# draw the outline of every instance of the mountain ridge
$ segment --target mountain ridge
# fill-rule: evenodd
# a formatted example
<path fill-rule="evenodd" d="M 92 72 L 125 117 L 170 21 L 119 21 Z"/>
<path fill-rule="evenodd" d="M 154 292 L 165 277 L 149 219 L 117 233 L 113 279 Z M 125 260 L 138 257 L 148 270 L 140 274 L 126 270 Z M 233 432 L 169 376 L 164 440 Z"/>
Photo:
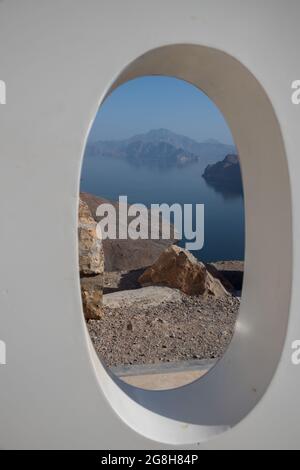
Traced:
<path fill-rule="evenodd" d="M 167 129 L 162 128 L 158 129 L 153 129 L 145 133 L 135 135 L 127 139 L 113 140 L 99 140 L 88 144 L 86 150 L 86 155 L 97 156 L 107 156 L 119 158 L 128 158 L 132 157 L 128 153 L 132 145 L 138 142 L 142 143 L 140 156 L 143 157 L 143 149 L 148 148 L 149 155 L 154 154 L 155 146 L 162 143 L 168 144 L 174 148 L 172 150 L 170 146 L 170 154 L 176 155 L 175 149 L 180 150 L 180 152 L 186 154 L 186 161 L 194 161 L 195 157 L 202 160 L 205 163 L 214 163 L 225 157 L 226 155 L 236 153 L 236 149 L 234 145 L 226 144 L 220 142 L 214 139 L 209 139 L 203 142 L 199 142 L 181 134 L 178 134 Z M 149 152 L 149 148 L 145 145 L 150 143 L 153 147 L 153 152 Z"/>

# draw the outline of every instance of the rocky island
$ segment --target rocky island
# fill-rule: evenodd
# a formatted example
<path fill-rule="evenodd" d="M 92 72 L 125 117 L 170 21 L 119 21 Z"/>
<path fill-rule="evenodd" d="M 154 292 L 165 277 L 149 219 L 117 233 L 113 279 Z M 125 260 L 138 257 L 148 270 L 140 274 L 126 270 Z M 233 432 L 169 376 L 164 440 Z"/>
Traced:
<path fill-rule="evenodd" d="M 239 159 L 237 155 L 233 154 L 229 154 L 221 161 L 207 166 L 203 174 L 203 177 L 209 184 L 217 189 L 226 191 L 235 192 L 239 194 L 243 194 L 243 188 L 241 171 Z"/>

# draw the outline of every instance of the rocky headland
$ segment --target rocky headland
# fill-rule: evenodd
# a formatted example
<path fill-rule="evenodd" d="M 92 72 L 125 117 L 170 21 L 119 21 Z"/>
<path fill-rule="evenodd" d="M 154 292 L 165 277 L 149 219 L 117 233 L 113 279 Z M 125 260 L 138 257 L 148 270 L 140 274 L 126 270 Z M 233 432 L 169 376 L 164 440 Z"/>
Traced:
<path fill-rule="evenodd" d="M 241 171 L 239 158 L 236 154 L 230 154 L 225 157 L 225 159 L 214 164 L 211 164 L 207 166 L 203 174 L 203 177 L 206 181 L 209 184 L 217 190 L 227 193 L 226 192 L 239 194 L 243 194 L 243 187 Z"/>

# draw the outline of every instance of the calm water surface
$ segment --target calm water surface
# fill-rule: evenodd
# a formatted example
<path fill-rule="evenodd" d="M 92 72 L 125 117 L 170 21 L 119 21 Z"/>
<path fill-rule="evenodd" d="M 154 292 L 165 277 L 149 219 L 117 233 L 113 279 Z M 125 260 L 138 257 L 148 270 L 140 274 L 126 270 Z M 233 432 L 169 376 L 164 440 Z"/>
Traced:
<path fill-rule="evenodd" d="M 183 204 L 190 203 L 194 204 L 199 203 L 205 204 L 205 242 L 203 250 L 192 253 L 199 259 L 205 261 L 230 260 L 244 260 L 244 204 L 242 195 L 218 190 L 208 185 L 202 177 L 205 166 L 200 162 L 194 163 L 184 167 L 160 168 L 151 168 L 143 166 L 137 166 L 125 160 L 106 157 L 85 156 L 83 166 L 81 184 L 81 191 L 86 192 L 112 200 L 118 200 L 119 195 L 128 195 L 128 203 L 142 203 L 148 206 L 155 203 L 165 203 L 169 204 L 178 203 Z M 183 240 L 180 245 L 185 245 Z"/>

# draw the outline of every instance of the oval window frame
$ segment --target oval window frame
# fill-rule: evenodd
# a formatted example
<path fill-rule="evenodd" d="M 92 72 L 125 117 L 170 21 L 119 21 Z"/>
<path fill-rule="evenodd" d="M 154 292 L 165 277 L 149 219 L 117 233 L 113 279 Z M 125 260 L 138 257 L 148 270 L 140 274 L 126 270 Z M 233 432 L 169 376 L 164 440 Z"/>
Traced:
<path fill-rule="evenodd" d="M 136 388 L 115 377 L 98 359 L 87 332 L 86 333 L 90 354 L 100 387 L 115 411 L 132 429 L 150 439 L 168 444 L 177 445 L 200 443 L 233 427 L 249 414 L 266 392 L 274 376 L 282 354 L 288 325 L 292 278 L 292 220 L 290 183 L 287 160 L 281 130 L 273 106 L 262 86 L 249 70 L 239 61 L 222 51 L 204 46 L 188 44 L 174 44 L 160 47 L 147 52 L 129 64 L 113 81 L 100 103 L 116 88 L 127 81 L 146 75 L 162 75 L 174 77 L 187 81 L 200 89 L 212 99 L 219 108 L 231 129 L 240 156 L 243 176 L 245 200 L 246 258 L 242 301 L 235 333 L 228 349 L 223 357 L 210 372 L 195 382 L 173 390 L 151 391 Z"/>

